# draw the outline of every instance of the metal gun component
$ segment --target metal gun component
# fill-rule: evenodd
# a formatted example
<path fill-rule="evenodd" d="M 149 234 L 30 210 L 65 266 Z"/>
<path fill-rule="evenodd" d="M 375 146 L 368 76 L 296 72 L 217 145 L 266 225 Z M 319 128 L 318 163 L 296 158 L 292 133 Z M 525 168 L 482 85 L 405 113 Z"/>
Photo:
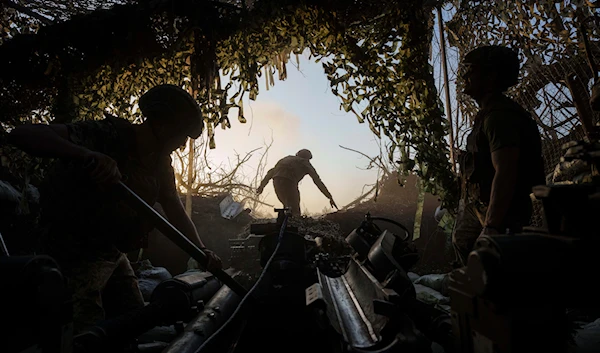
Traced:
<path fill-rule="evenodd" d="M 201 301 L 207 301 L 219 290 L 221 284 L 216 277 L 206 272 L 194 272 L 181 275 L 163 282 L 157 286 L 152 295 L 150 304 L 138 310 L 133 311 L 112 319 L 105 320 L 81 334 L 75 337 L 76 346 L 85 351 L 100 351 L 123 344 L 156 326 L 173 324 L 179 321 L 186 321 L 194 317 L 198 312 L 197 304 Z"/>
<path fill-rule="evenodd" d="M 8 249 L 5 243 L 1 233 L 0 234 L 0 247 L 1 255 L 6 256 L 10 256 Z"/>
<path fill-rule="evenodd" d="M 308 307 L 325 315 L 328 323 L 338 332 L 348 346 L 349 352 L 399 352 L 407 350 L 419 352 L 428 352 L 430 348 L 430 340 L 424 336 L 424 331 L 439 340 L 445 348 L 451 345 L 450 316 L 416 300 L 414 288 L 406 272 L 418 259 L 415 249 L 411 247 L 407 236 L 399 236 L 387 231 L 382 232 L 370 222 L 374 220 L 367 215 L 366 221 L 348 236 L 347 241 L 357 250 L 343 275 L 330 278 L 317 268 L 318 281 L 306 290 L 306 302 Z M 412 319 L 422 315 L 427 319 Z"/>
<path fill-rule="evenodd" d="M 332 278 L 319 273 L 319 282 L 307 289 L 307 306 L 314 305 L 319 300 L 324 302 L 330 322 L 335 328 L 353 348 L 367 349 L 377 344 L 381 339 L 381 330 L 387 322 L 388 318 L 374 313 L 372 305 L 364 306 L 360 303 L 368 303 L 372 304 L 375 299 L 386 299 L 385 291 L 370 274 L 359 264 L 353 261 L 347 273 L 339 277 Z M 311 292 L 319 293 L 316 296 Z M 396 292 L 388 294 L 396 295 Z"/>
<path fill-rule="evenodd" d="M 241 297 L 232 291 L 229 287 L 223 286 L 210 300 L 199 315 L 198 315 L 186 325 L 184 332 L 179 336 L 166 348 L 161 353 L 195 353 L 206 340 L 209 337 L 228 319 L 241 301 Z"/>

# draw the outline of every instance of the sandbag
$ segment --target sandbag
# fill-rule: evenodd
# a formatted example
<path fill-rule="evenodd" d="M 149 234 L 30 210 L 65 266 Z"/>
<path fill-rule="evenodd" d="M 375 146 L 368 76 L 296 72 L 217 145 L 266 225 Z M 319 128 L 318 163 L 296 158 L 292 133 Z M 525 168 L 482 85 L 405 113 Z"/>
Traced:
<path fill-rule="evenodd" d="M 156 267 L 152 266 L 149 260 L 144 260 L 138 264 L 136 272 L 138 279 L 139 287 L 142 294 L 146 302 L 150 301 L 152 293 L 157 286 L 164 281 L 173 277 L 168 270 L 162 267 Z"/>
<path fill-rule="evenodd" d="M 439 292 L 443 292 L 443 284 L 446 279 L 447 275 L 448 274 L 428 274 L 430 275 L 426 275 L 422 276 L 413 283 L 418 284 L 420 284 L 435 290 Z"/>
<path fill-rule="evenodd" d="M 413 283 L 419 279 L 421 277 L 417 274 L 412 272 L 408 272 L 408 276 L 409 278 Z"/>
<path fill-rule="evenodd" d="M 441 305 L 450 303 L 450 298 L 442 295 L 441 293 L 423 285 L 415 284 L 416 296 L 417 299 L 428 304 L 435 305 Z"/>

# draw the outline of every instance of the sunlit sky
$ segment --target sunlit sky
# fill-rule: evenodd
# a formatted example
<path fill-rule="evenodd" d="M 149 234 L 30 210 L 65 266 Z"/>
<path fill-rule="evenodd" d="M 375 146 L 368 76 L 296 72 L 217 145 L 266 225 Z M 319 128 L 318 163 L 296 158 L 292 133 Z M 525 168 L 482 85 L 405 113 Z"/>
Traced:
<path fill-rule="evenodd" d="M 276 79 L 275 85 L 266 90 L 265 81 L 261 80 L 260 93 L 255 101 L 245 101 L 244 113 L 248 123 L 241 124 L 237 118 L 237 109 L 232 109 L 230 116 L 232 128 L 225 130 L 217 129 L 215 135 L 217 147 L 209 153 L 212 161 L 226 160 L 239 153 L 261 147 L 273 139 L 273 143 L 268 155 L 267 171 L 281 158 L 293 154 L 304 147 L 312 151 L 313 157 L 311 162 L 332 194 L 339 207 L 349 203 L 359 196 L 364 185 L 374 183 L 377 178 L 377 170 L 364 170 L 368 160 L 356 153 L 340 148 L 340 145 L 360 151 L 370 156 L 379 155 L 379 144 L 366 123 L 360 124 L 354 114 L 340 110 L 340 101 L 331 91 L 329 83 L 321 65 L 309 59 L 308 55 L 302 55 L 300 59 L 299 70 L 294 67 L 295 63 L 288 63 L 287 78 L 284 82 Z M 310 176 L 306 176 L 300 184 L 302 210 L 311 213 L 321 213 L 330 203 L 314 184 Z M 266 202 L 281 207 L 270 181 L 263 193 Z M 259 159 L 258 152 L 248 163 L 248 167 L 255 168 Z"/>
<path fill-rule="evenodd" d="M 360 151 L 373 157 L 380 153 L 379 141 L 369 128 L 367 123 L 359 124 L 353 113 L 347 113 L 340 109 L 340 99 L 333 94 L 323 68 L 306 54 L 300 56 L 299 71 L 293 58 L 287 66 L 287 79 L 280 82 L 275 74 L 275 85 L 266 90 L 264 79 L 259 79 L 260 91 L 256 101 L 245 101 L 244 114 L 248 122 L 242 125 L 237 119 L 237 109 L 230 110 L 231 129 L 216 131 L 217 148 L 209 153 L 213 162 L 226 161 L 239 153 L 261 147 L 273 137 L 273 143 L 269 152 L 267 170 L 273 166 L 282 157 L 296 153 L 299 149 L 306 148 L 312 151 L 314 157 L 311 161 L 340 208 L 361 195 L 364 185 L 375 183 L 378 175 L 375 169 L 365 170 L 369 160 L 356 153 L 340 148 L 339 145 Z M 307 175 L 300 184 L 302 210 L 313 214 L 320 213 L 329 208 L 329 203 Z M 433 37 L 431 62 L 434 68 L 434 75 L 440 98 L 444 100 L 443 83 L 441 74 L 440 51 L 436 17 Z M 451 97 L 453 116 L 456 108 L 454 82 L 456 77 L 457 53 L 455 48 L 447 47 Z M 270 182 L 264 191 L 265 201 L 277 207 L 281 206 Z M 257 165 L 259 156 L 257 155 L 247 163 L 251 170 Z M 445 21 L 450 18 L 452 14 L 444 12 Z M 268 212 L 271 208 L 262 208 L 261 212 Z"/>

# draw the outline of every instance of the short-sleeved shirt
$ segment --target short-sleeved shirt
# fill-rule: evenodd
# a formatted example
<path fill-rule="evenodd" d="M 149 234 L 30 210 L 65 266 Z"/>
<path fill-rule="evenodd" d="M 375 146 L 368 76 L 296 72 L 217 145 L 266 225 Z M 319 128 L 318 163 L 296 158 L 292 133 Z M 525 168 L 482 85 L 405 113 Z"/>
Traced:
<path fill-rule="evenodd" d="M 103 251 L 115 247 L 124 252 L 142 248 L 148 233 L 155 227 L 147 220 L 141 217 L 115 192 L 106 187 L 101 187 L 92 182 L 81 165 L 66 161 L 57 161 L 45 181 L 42 190 L 42 219 L 48 230 L 47 242 L 49 246 L 63 252 L 69 247 L 76 251 Z M 151 205 L 166 195 L 176 193 L 175 181 L 170 156 L 157 156 L 153 162 L 144 164 L 137 156 L 133 126 L 126 120 L 108 116 L 102 121 L 88 121 L 66 124 L 70 141 L 94 151 L 108 155 L 117 162 L 125 184 Z"/>
<path fill-rule="evenodd" d="M 468 199 L 480 201 L 485 204 L 489 203 L 492 183 L 495 174 L 495 170 L 492 163 L 492 153 L 503 148 L 514 147 L 519 148 L 519 158 L 517 168 L 517 178 L 512 207 L 519 208 L 523 202 L 529 203 L 529 195 L 533 186 L 545 183 L 541 145 L 541 140 L 537 125 L 528 112 L 511 99 L 503 95 L 492 96 L 475 118 L 473 130 L 467 139 L 467 150 L 461 161 L 464 196 Z"/>

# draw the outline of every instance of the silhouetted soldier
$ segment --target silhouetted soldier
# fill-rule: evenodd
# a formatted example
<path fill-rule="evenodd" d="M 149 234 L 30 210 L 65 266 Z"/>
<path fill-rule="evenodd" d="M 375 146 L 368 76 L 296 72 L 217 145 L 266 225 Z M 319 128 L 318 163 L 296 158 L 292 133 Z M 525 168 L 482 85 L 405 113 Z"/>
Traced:
<path fill-rule="evenodd" d="M 520 232 L 530 221 L 532 213 L 530 194 L 534 185 L 545 184 L 540 136 L 537 125 L 528 112 L 517 103 L 503 94 L 510 87 L 517 84 L 520 64 L 516 53 L 509 48 L 498 46 L 484 46 L 469 52 L 463 60 L 464 93 L 472 97 L 478 104 L 480 109 L 474 120 L 473 129 L 467 139 L 467 150 L 461 157 L 462 198 L 453 235 L 453 242 L 458 261 L 466 265 L 468 255 L 480 234 L 503 234 L 507 232 Z"/>
<path fill-rule="evenodd" d="M 273 184 L 277 197 L 284 206 L 291 208 L 291 213 L 296 216 L 301 216 L 300 203 L 300 196 L 298 184 L 307 174 L 310 175 L 314 182 L 322 193 L 329 199 L 331 206 L 337 208 L 331 194 L 321 180 L 315 169 L 310 162 L 312 155 L 310 151 L 306 149 L 302 149 L 294 156 L 287 156 L 278 161 L 274 168 L 268 171 L 265 177 L 256 191 L 260 194 L 271 179 L 273 179 Z"/>
<path fill-rule="evenodd" d="M 146 120 L 141 124 L 131 124 L 126 120 L 110 116 L 98 121 L 85 121 L 69 124 L 25 125 L 15 128 L 9 135 L 10 142 L 32 155 L 60 159 L 46 179 L 46 188 L 42 190 L 42 222 L 47 230 L 43 240 L 43 251 L 56 259 L 70 282 L 74 298 L 74 327 L 79 331 L 105 317 L 105 307 L 114 309 L 114 315 L 143 306 L 144 302 L 133 270 L 125 253 L 142 247 L 154 225 L 140 216 L 123 201 L 110 191 L 107 185 L 121 180 L 149 204 L 160 203 L 169 221 L 200 248 L 204 248 L 195 226 L 187 215 L 178 195 L 170 156 L 172 151 L 184 144 L 188 137 L 196 138 L 202 133 L 203 123 L 199 107 L 193 98 L 181 88 L 170 85 L 161 85 L 151 89 L 140 98 L 139 107 Z M 212 252 L 205 249 L 209 259 L 209 268 L 221 267 L 220 259 Z M 88 170 L 84 169 L 84 165 L 92 165 Z"/>

